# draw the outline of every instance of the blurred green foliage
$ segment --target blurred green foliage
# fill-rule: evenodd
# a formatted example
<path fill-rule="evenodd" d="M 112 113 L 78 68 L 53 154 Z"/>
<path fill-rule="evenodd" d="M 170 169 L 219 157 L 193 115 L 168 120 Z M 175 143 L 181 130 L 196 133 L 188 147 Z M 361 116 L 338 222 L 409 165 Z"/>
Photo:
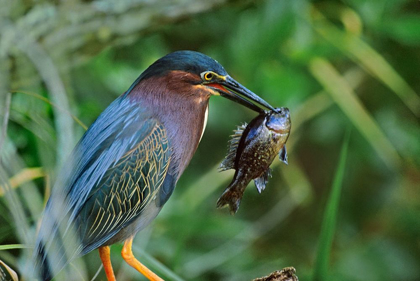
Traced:
<path fill-rule="evenodd" d="M 57 147 L 65 129 L 57 125 L 57 115 L 62 114 L 71 120 L 72 146 L 86 130 L 71 118 L 71 113 L 88 126 L 112 100 L 125 91 L 143 70 L 155 60 L 169 52 L 181 49 L 193 49 L 204 53 L 218 60 L 234 78 L 275 106 L 287 106 L 292 111 L 292 132 L 288 143 L 289 165 L 274 164 L 273 176 L 263 194 L 258 194 L 252 184 L 246 192 L 239 211 L 235 216 L 215 208 L 217 199 L 229 182 L 232 172 L 217 173 L 217 167 L 225 155 L 229 136 L 237 125 L 250 120 L 256 115 L 251 111 L 218 97 L 211 98 L 208 126 L 197 152 L 168 203 L 153 224 L 136 236 L 134 253 L 167 280 L 251 280 L 287 266 L 295 266 L 300 280 L 310 280 L 314 270 L 316 254 L 325 207 L 335 173 L 340 149 L 346 129 L 353 126 L 349 144 L 335 234 L 329 259 L 328 280 L 420 280 L 420 87 L 418 72 L 420 65 L 420 7 L 418 2 L 405 0 L 282 1 L 270 0 L 227 5 L 211 12 L 187 17 L 175 24 L 165 24 L 135 36 L 123 44 L 111 45 L 103 51 L 95 44 L 84 46 L 96 56 L 85 58 L 73 68 L 72 56 L 54 62 L 69 70 L 62 78 L 69 106 L 48 103 L 27 93 L 36 93 L 51 100 L 48 84 L 21 80 L 39 71 L 18 66 L 25 63 L 16 55 L 15 68 L 20 70 L 9 79 L 13 92 L 6 139 L 1 149 L 2 163 L 0 176 L 3 193 L 0 199 L 0 245 L 17 244 L 33 245 L 36 225 L 59 166 L 62 151 Z M 30 253 L 16 248 L 0 251 L 0 259 L 24 276 Z M 112 247 L 112 258 L 119 280 L 143 280 L 139 274 L 124 264 L 120 256 L 121 244 Z M 77 261 L 77 267 L 84 278 L 91 278 L 99 268 L 100 262 L 96 251 Z M 24 169 L 43 167 L 43 175 Z M 22 171 L 27 171 L 27 181 L 22 181 Z M 101 271 L 99 280 L 105 278 Z"/>

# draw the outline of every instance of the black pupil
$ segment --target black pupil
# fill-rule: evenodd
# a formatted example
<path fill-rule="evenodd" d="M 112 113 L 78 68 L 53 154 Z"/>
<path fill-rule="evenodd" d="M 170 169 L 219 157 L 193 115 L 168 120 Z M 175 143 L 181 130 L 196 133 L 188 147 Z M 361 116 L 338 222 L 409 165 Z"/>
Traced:
<path fill-rule="evenodd" d="M 206 79 L 209 80 L 211 79 L 213 75 L 211 73 L 207 73 L 206 75 Z"/>

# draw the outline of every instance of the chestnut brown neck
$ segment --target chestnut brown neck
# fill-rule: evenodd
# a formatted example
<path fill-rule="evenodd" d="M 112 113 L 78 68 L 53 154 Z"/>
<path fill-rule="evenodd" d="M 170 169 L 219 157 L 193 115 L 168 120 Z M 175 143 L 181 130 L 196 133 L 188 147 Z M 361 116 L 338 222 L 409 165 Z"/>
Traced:
<path fill-rule="evenodd" d="M 143 81 L 136 85 L 128 96 L 132 100 L 147 108 L 151 113 L 153 117 L 157 118 L 163 124 L 166 129 L 173 152 L 170 167 L 170 173 L 176 176 L 176 181 L 189 163 L 198 146 L 205 124 L 204 124 L 207 107 L 211 92 L 204 87 L 200 85 L 201 80 L 198 76 L 188 73 L 180 71 L 172 71 L 167 75 L 160 77 L 153 77 Z"/>

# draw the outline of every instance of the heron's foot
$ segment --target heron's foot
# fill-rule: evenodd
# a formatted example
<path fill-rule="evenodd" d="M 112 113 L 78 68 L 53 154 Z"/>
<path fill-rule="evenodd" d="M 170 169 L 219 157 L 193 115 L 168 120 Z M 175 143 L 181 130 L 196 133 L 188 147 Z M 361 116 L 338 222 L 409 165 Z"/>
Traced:
<path fill-rule="evenodd" d="M 121 253 L 124 260 L 132 267 L 141 273 L 147 278 L 151 281 L 165 281 L 162 279 L 144 265 L 137 260 L 134 256 L 132 252 L 132 244 L 134 236 L 125 241 L 123 248 Z"/>

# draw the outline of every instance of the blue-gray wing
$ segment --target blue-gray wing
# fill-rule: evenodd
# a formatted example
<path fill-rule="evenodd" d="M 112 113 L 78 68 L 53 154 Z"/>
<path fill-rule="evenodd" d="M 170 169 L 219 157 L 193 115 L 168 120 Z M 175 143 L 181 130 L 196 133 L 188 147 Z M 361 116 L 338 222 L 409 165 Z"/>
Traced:
<path fill-rule="evenodd" d="M 91 190 L 91 193 L 81 209 L 77 218 L 79 226 L 79 231 L 84 247 L 83 251 L 87 252 L 98 247 L 111 238 L 122 229 L 126 227 L 139 217 L 146 206 L 160 196 L 160 189 L 167 175 L 170 158 L 170 151 L 169 144 L 164 127 L 157 122 L 151 129 L 147 136 L 142 139 L 137 145 L 127 152 L 108 170 L 95 188 Z M 154 202 L 151 204 L 156 204 L 159 202 Z"/>
<path fill-rule="evenodd" d="M 116 100 L 99 116 L 76 146 L 70 158 L 59 175 L 44 213 L 35 248 L 36 263 L 39 267 L 48 266 L 50 271 L 57 272 L 62 269 L 67 262 L 73 258 L 96 248 L 100 246 L 139 215 L 155 194 L 161 195 L 159 191 L 166 177 L 171 156 L 171 151 L 165 129 L 161 123 L 139 104 L 121 96 Z M 169 189 L 173 189 L 174 183 L 171 179 Z"/>

